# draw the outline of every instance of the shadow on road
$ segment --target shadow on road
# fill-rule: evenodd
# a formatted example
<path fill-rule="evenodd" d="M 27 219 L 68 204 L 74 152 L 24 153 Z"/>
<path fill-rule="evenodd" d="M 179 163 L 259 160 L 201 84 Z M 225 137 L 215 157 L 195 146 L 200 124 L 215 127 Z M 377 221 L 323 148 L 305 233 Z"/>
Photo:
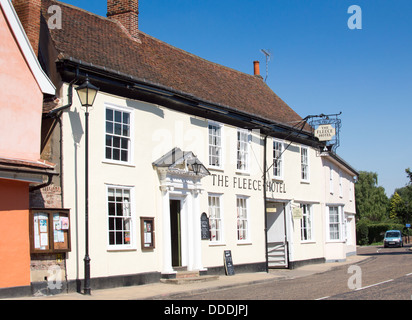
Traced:
<path fill-rule="evenodd" d="M 408 243 L 410 244 L 405 244 L 404 247 L 392 247 L 386 248 L 385 249 L 383 245 L 373 246 L 368 246 L 358 247 L 357 250 L 357 255 L 362 256 L 386 255 L 407 255 L 412 254 L 412 244 Z"/>

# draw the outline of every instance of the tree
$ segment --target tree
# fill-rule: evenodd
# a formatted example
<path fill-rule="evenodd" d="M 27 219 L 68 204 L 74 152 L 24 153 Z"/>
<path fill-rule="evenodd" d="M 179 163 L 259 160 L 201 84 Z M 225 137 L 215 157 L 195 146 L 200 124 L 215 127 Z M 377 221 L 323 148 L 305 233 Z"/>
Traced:
<path fill-rule="evenodd" d="M 407 175 L 408 179 L 409 177 L 409 181 L 408 185 L 411 186 L 412 184 L 412 171 L 411 173 L 410 168 L 406 168 L 408 169 L 405 169 L 405 171 Z"/>
<path fill-rule="evenodd" d="M 400 196 L 396 191 L 392 197 L 391 196 L 390 203 L 390 211 L 389 216 L 391 220 L 396 220 L 401 219 L 404 215 L 405 208 L 405 204 L 401 196 Z"/>
<path fill-rule="evenodd" d="M 357 216 L 358 220 L 363 218 L 367 219 L 371 221 L 381 221 L 385 220 L 388 216 L 387 211 L 388 213 L 389 200 L 385 193 L 385 189 L 378 185 L 378 177 L 377 173 L 371 172 L 361 171 L 359 174 L 359 178 L 355 185 L 356 203 L 356 210 L 358 214 Z"/>

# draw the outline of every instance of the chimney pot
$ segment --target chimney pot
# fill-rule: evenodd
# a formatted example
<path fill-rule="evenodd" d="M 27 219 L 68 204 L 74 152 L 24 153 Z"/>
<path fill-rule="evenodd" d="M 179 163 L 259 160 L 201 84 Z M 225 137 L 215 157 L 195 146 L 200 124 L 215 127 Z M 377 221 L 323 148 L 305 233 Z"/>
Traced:
<path fill-rule="evenodd" d="M 260 62 L 258 61 L 254 61 L 254 75 L 257 76 L 261 76 L 260 73 Z"/>

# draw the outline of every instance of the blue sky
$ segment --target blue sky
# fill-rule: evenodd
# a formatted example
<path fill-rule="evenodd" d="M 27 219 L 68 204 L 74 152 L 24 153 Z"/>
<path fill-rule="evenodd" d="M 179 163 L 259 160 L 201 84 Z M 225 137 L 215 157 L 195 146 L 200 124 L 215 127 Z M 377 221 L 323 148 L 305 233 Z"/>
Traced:
<path fill-rule="evenodd" d="M 337 153 L 359 171 L 378 172 L 379 184 L 385 188 L 387 195 L 391 196 L 396 188 L 405 186 L 407 182 L 405 169 L 412 166 L 411 122 L 412 92 L 412 0 L 310 0 L 172 0 L 140 0 L 139 26 L 142 31 L 161 40 L 206 59 L 246 73 L 253 73 L 253 60 L 261 60 L 261 73 L 265 77 L 265 58 L 260 49 L 269 49 L 273 56 L 269 64 L 268 85 L 302 117 L 312 114 L 342 113 L 341 141 Z M 68 3 L 103 16 L 107 13 L 106 0 L 63 0 Z M 358 5 L 362 10 L 362 29 L 348 29 L 348 19 L 353 15 L 348 13 L 350 5 Z"/>

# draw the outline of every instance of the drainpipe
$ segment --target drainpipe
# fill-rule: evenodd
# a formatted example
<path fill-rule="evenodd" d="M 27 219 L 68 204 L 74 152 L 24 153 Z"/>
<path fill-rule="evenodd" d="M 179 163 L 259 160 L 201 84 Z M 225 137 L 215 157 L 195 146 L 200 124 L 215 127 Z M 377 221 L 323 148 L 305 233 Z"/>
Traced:
<path fill-rule="evenodd" d="M 266 134 L 264 138 L 264 151 L 263 168 L 264 172 L 263 179 L 263 191 L 264 211 L 264 217 L 265 229 L 264 227 L 265 235 L 265 247 L 266 267 L 266 272 L 269 273 L 268 260 L 268 231 L 267 210 L 267 193 L 266 188 L 267 184 L 267 180 L 266 176 L 267 172 L 267 141 L 268 135 Z"/>

